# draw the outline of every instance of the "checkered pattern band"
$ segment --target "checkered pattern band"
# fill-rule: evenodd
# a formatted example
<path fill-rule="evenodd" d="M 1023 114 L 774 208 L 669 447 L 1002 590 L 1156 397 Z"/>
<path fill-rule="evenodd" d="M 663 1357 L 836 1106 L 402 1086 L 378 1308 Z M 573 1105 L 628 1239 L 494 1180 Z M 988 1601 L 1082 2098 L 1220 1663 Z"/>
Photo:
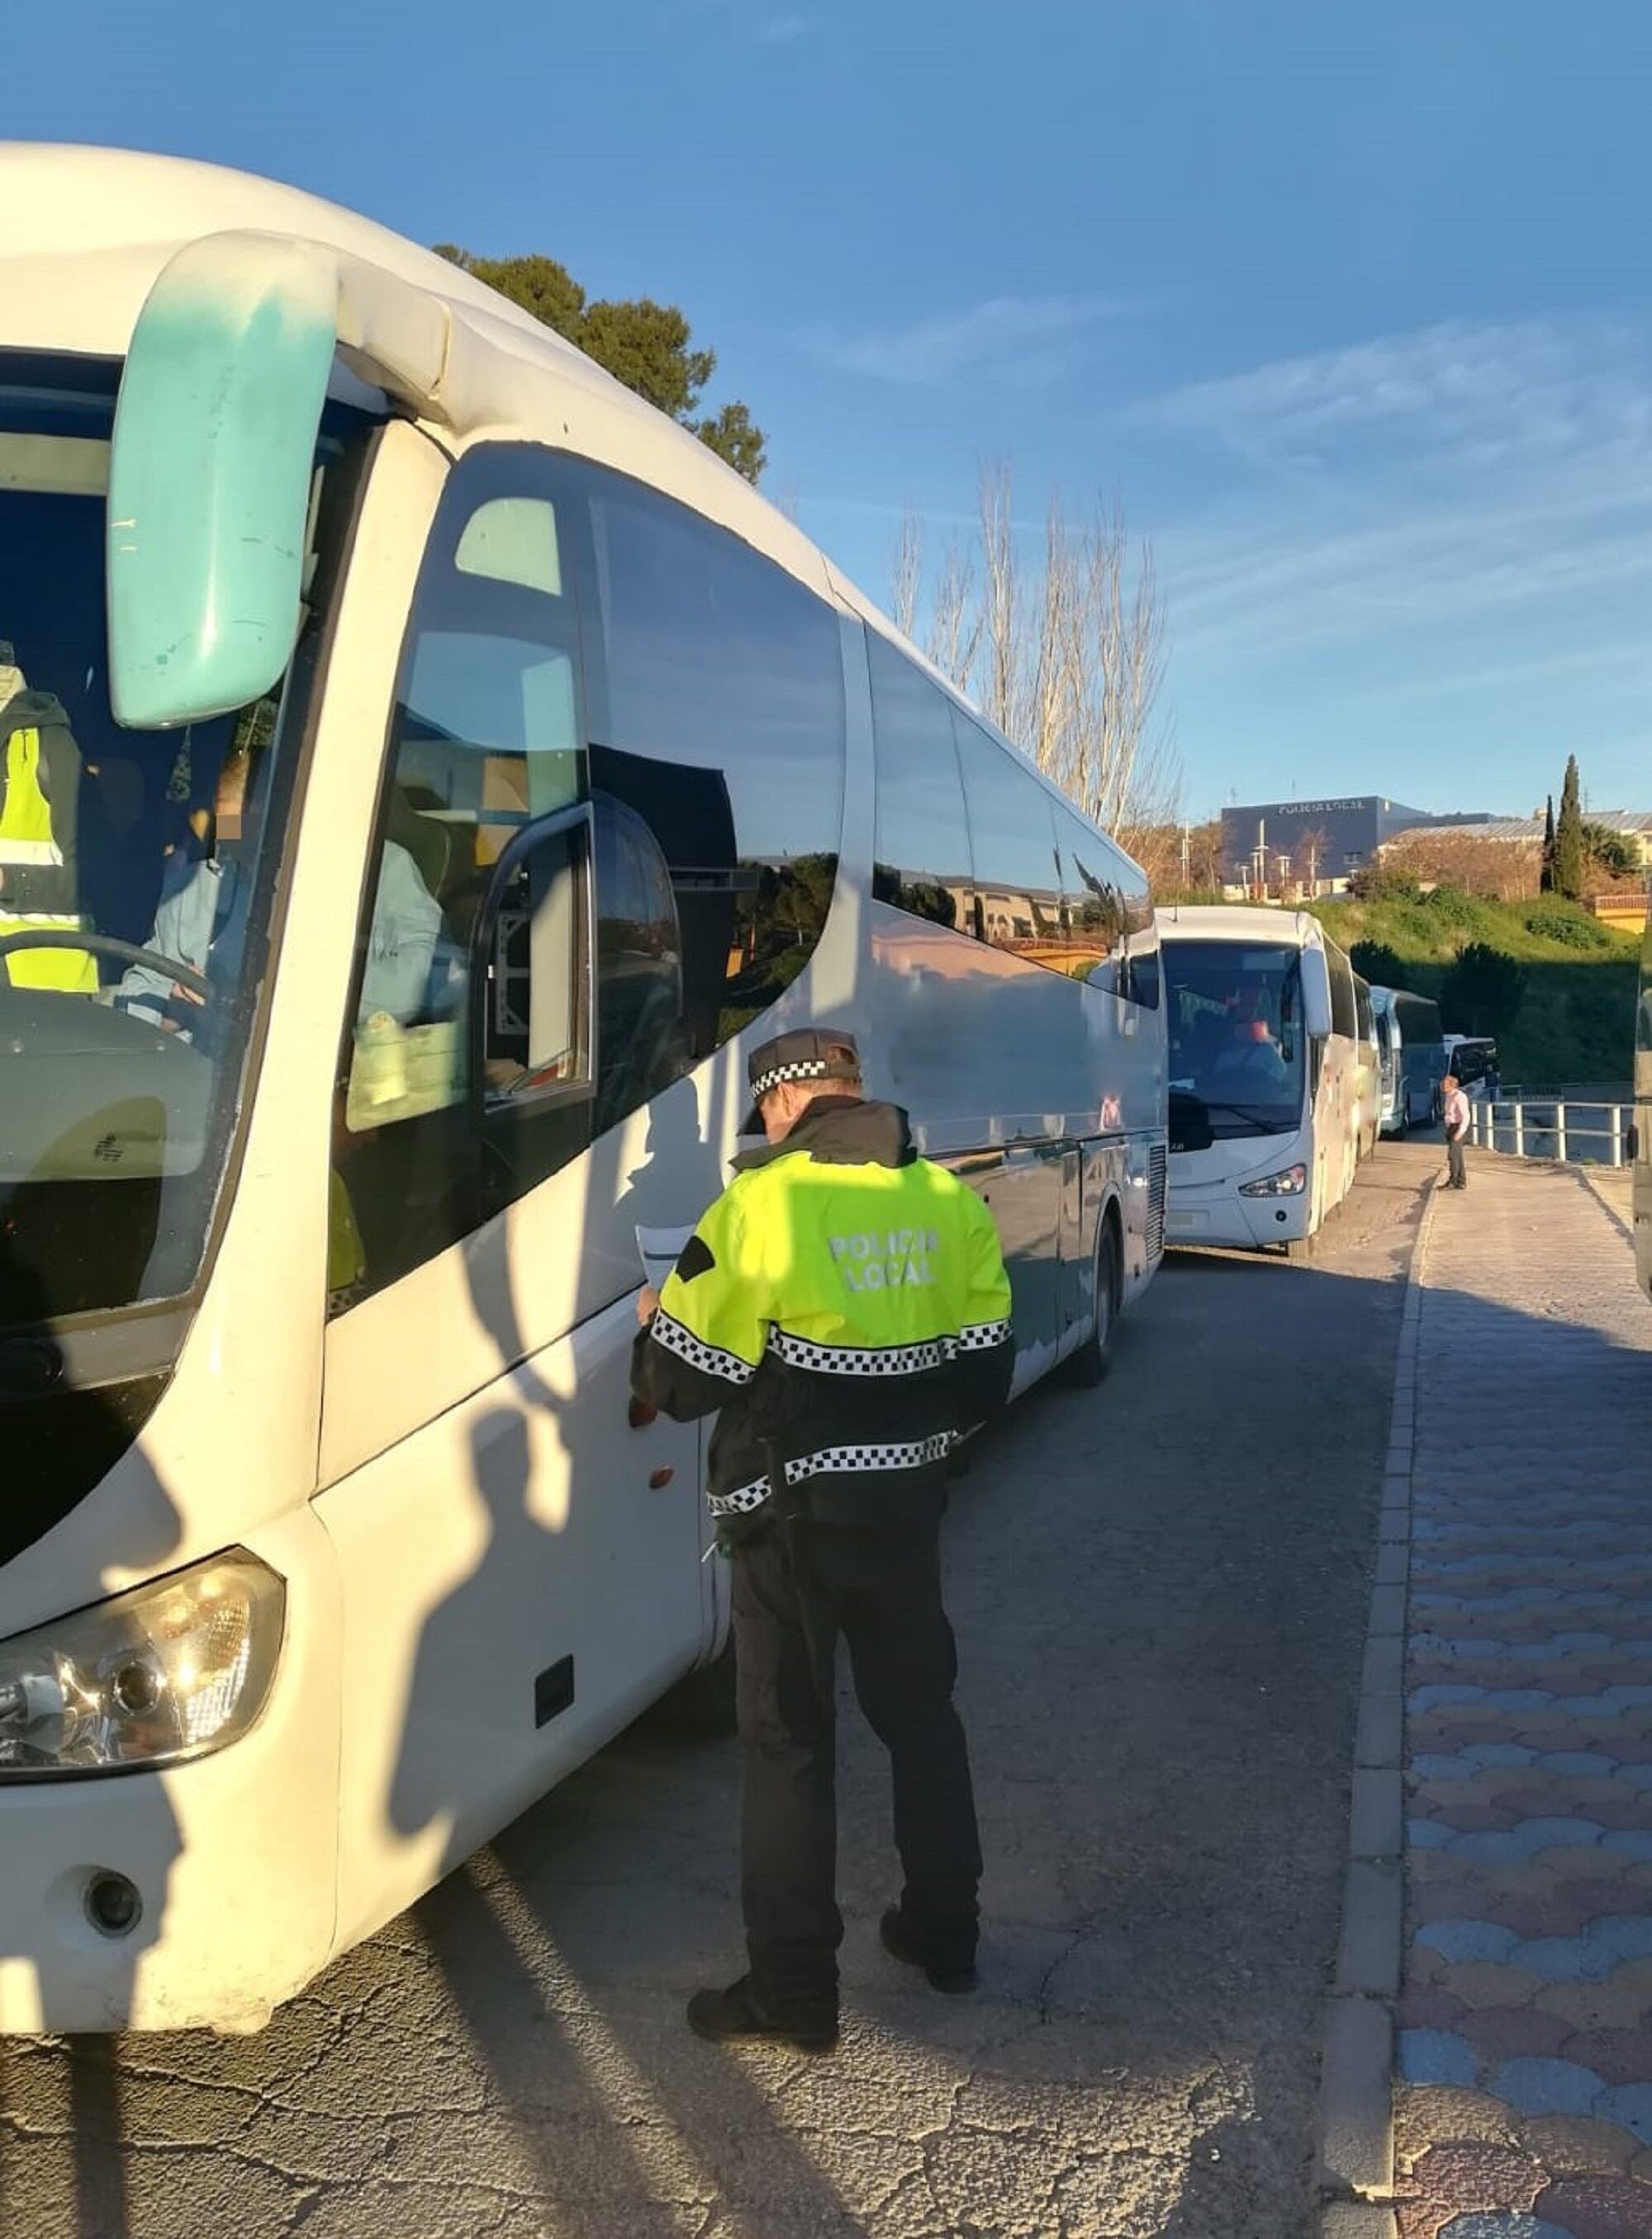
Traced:
<path fill-rule="evenodd" d="M 769 1347 L 786 1365 L 813 1372 L 850 1376 L 887 1377 L 919 1373 L 944 1365 L 962 1353 L 989 1349 L 1009 1339 L 1010 1326 L 1007 1321 L 970 1326 L 958 1332 L 910 1345 L 863 1347 L 824 1345 L 777 1328 L 769 1334 Z"/>
<path fill-rule="evenodd" d="M 966 1326 L 960 1332 L 957 1341 L 959 1350 L 964 1352 L 979 1350 L 989 1350 L 1009 1340 L 1012 1332 L 1012 1325 L 1007 1319 L 989 1323 Z"/>
<path fill-rule="evenodd" d="M 800 1484 L 815 1476 L 906 1470 L 938 1465 L 969 1433 L 947 1431 L 917 1441 L 834 1446 L 786 1462 L 785 1476 L 788 1485 Z M 714 1516 L 750 1513 L 768 1502 L 773 1490 L 768 1475 L 725 1494 L 708 1494 L 708 1506 Z"/>
<path fill-rule="evenodd" d="M 749 1382 L 756 1372 L 756 1366 L 736 1355 L 708 1343 L 662 1309 L 656 1315 L 650 1329 L 653 1339 L 699 1371 L 720 1377 L 737 1385 Z"/>
<path fill-rule="evenodd" d="M 708 1505 L 712 1515 L 718 1516 L 749 1513 L 763 1505 L 770 1496 L 771 1487 L 769 1478 L 766 1475 L 746 1485 L 723 1495 L 708 1494 Z"/>
<path fill-rule="evenodd" d="M 823 1058 L 798 1060 L 776 1066 L 756 1075 L 750 1082 L 750 1093 L 755 1100 L 759 1100 L 776 1086 L 788 1081 L 826 1078 L 832 1073 L 833 1068 L 829 1061 Z"/>
<path fill-rule="evenodd" d="M 930 1465 L 943 1461 L 956 1442 L 956 1434 L 949 1430 L 915 1442 L 832 1446 L 786 1463 L 787 1483 L 799 1483 L 816 1475 L 911 1469 Z"/>
<path fill-rule="evenodd" d="M 768 1346 L 781 1361 L 792 1367 L 832 1374 L 882 1377 L 916 1373 L 943 1365 L 957 1352 L 960 1340 L 949 1337 L 904 1345 L 860 1347 L 823 1345 L 777 1328 L 771 1332 Z"/>

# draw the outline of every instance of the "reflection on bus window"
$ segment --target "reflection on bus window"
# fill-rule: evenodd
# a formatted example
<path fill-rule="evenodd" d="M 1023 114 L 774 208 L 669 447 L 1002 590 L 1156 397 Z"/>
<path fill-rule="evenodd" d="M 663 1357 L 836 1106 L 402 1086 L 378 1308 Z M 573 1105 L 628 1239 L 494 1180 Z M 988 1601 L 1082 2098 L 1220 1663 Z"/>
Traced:
<path fill-rule="evenodd" d="M 1288 947 L 1177 940 L 1162 953 L 1169 1011 L 1171 1096 L 1181 1102 L 1183 1113 L 1208 1125 L 1214 1139 L 1292 1131 L 1301 1124 L 1306 1078 L 1307 1038 L 1302 1029 L 1299 952 Z"/>
<path fill-rule="evenodd" d="M 155 1302 L 184 1294 L 197 1278 L 236 1116 L 264 966 L 270 908 L 290 797 L 296 694 L 280 688 L 259 706 L 176 732 L 130 731 L 116 725 L 108 696 L 104 597 L 105 496 L 117 369 L 84 360 L 30 362 L 13 376 L 0 356 L 0 1227 L 5 1235 L 0 1324 Z M 323 428 L 309 616 L 294 661 L 306 689 L 331 591 L 342 512 L 359 457 L 363 417 L 330 405 Z M 230 814 L 213 828 L 220 787 Z"/>
<path fill-rule="evenodd" d="M 693 794 L 696 772 L 718 786 L 731 823 L 716 854 L 687 854 L 681 837 L 634 790 L 625 794 L 647 819 L 666 855 L 680 899 L 696 898 L 683 921 L 689 985 L 696 993 L 708 987 L 721 959 L 722 984 L 714 1019 L 696 1001 L 695 1054 L 725 1040 L 774 1004 L 805 967 L 823 933 L 836 883 L 843 783 L 844 719 L 840 622 L 823 600 L 737 537 L 626 476 L 585 466 L 574 482 L 588 496 L 601 655 L 590 676 L 592 741 L 629 762 L 656 765 L 665 790 Z M 708 798 L 695 820 L 709 838 Z"/>
<path fill-rule="evenodd" d="M 976 929 L 969 832 L 949 701 L 941 689 L 876 631 L 866 632 L 876 744 L 876 824 L 873 889 L 875 899 L 963 934 Z"/>
<path fill-rule="evenodd" d="M 450 481 L 418 588 L 385 777 L 384 842 L 412 858 L 440 914 L 427 987 L 410 1013 L 363 1004 L 343 1057 L 339 1141 L 363 1270 L 332 1303 L 335 1312 L 399 1278 L 557 1171 L 775 1001 L 807 964 L 823 931 L 835 887 L 844 758 L 840 625 L 822 600 L 737 539 L 622 476 L 541 451 L 504 446 L 472 454 Z"/>

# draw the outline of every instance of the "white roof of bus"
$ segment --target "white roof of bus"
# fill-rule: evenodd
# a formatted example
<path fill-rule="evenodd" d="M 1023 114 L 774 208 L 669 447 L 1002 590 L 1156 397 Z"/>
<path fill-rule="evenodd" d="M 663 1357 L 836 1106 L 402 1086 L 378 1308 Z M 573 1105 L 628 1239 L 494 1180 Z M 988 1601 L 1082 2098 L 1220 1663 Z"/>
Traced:
<path fill-rule="evenodd" d="M 1312 947 L 1323 940 L 1322 929 L 1309 913 L 1262 906 L 1184 905 L 1172 904 L 1159 908 L 1155 914 L 1160 940 L 1262 941 Z"/>
<path fill-rule="evenodd" d="M 181 246 L 208 235 L 245 230 L 296 236 L 344 251 L 430 293 L 502 356 L 503 394 L 519 408 L 521 433 L 546 439 L 554 433 L 546 375 L 558 382 L 565 409 L 576 391 L 585 422 L 603 425 L 634 470 L 731 528 L 819 589 L 829 581 L 844 602 L 892 637 L 898 634 L 875 607 L 839 576 L 807 538 L 694 435 L 648 405 L 561 336 L 444 259 L 368 219 L 292 187 L 190 159 L 85 146 L 17 143 L 0 145 L 0 348 L 123 356 L 139 312 L 157 276 Z"/>
<path fill-rule="evenodd" d="M 73 144 L 0 143 L 0 348 L 123 357 L 140 309 L 160 272 L 183 245 L 215 232 L 252 231 L 290 236 L 341 249 L 436 296 L 503 359 L 503 392 L 518 416 L 490 432 L 550 441 L 567 435 L 546 375 L 557 382 L 564 411 L 577 391 L 582 433 L 604 455 L 737 534 L 818 591 L 828 589 L 851 612 L 872 625 L 966 708 L 970 702 L 798 528 L 689 431 L 649 405 L 550 328 L 431 251 L 357 214 L 283 183 L 188 158 Z M 1005 741 L 1035 771 L 1022 748 Z"/>

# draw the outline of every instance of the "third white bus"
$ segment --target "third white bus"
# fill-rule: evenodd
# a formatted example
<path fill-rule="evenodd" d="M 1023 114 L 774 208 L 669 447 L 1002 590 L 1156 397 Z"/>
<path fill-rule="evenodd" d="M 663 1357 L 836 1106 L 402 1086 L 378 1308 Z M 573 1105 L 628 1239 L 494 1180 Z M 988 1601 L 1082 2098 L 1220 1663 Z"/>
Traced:
<path fill-rule="evenodd" d="M 1362 1130 L 1372 1124 L 1361 1107 L 1362 1065 L 1355 976 L 1347 957 L 1311 914 L 1269 907 L 1198 906 L 1161 910 L 1158 921 L 1169 1033 L 1170 1242 L 1275 1249 L 1300 1255 L 1353 1183 Z"/>
<path fill-rule="evenodd" d="M 1408 991 L 1378 987 L 1371 991 L 1377 1029 L 1381 1066 L 1382 1133 L 1402 1138 L 1410 1127 L 1438 1125 L 1442 1110 L 1441 1082 L 1446 1069 L 1446 1054 L 1438 1006 L 1432 1000 Z"/>

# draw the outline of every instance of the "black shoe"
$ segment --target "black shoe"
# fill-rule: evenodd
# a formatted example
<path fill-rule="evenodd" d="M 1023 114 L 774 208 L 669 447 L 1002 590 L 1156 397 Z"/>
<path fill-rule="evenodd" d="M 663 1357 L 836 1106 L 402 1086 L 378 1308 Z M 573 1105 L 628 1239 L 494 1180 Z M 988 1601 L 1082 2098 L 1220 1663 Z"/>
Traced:
<path fill-rule="evenodd" d="M 921 1970 L 932 1988 L 949 1996 L 963 1996 L 974 1992 L 977 1987 L 977 1972 L 974 1962 L 950 1965 L 932 1965 L 922 1950 L 911 1940 L 898 1905 L 884 1911 L 880 1924 L 880 1937 L 885 1949 L 901 1963 Z"/>
<path fill-rule="evenodd" d="M 752 1991 L 749 1977 L 743 1977 L 726 1989 L 698 1990 L 688 2003 L 687 2017 L 689 2027 L 700 2038 L 715 2043 L 760 2040 L 789 2044 L 803 2053 L 818 2054 L 833 2051 L 839 2040 L 838 2023 L 835 2014 L 791 2023 L 773 2019 L 763 2012 Z"/>

